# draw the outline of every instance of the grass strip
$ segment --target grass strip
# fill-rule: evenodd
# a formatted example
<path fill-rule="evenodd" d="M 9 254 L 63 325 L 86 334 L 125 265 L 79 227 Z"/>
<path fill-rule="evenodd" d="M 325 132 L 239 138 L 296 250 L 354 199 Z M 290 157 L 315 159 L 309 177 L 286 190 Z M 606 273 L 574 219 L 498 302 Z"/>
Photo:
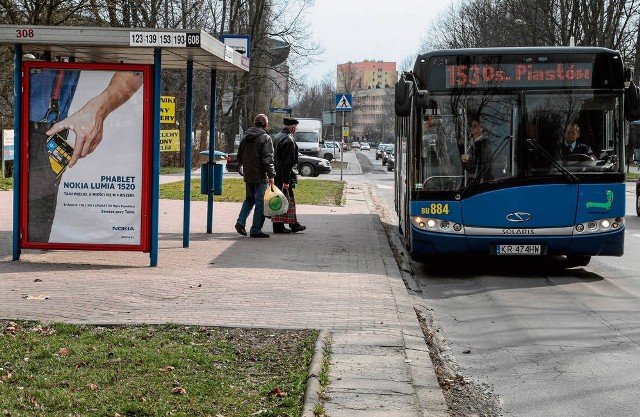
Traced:
<path fill-rule="evenodd" d="M 328 180 L 315 180 L 300 181 L 295 188 L 295 199 L 297 204 L 322 205 L 341 205 L 345 183 L 340 181 Z M 242 202 L 245 197 L 245 184 L 242 178 L 238 176 L 237 178 L 224 178 L 222 186 L 222 194 L 214 196 L 214 201 L 223 202 Z M 160 185 L 160 199 L 178 199 L 180 200 L 184 198 L 184 181 L 179 181 Z M 201 194 L 200 188 L 201 184 L 200 179 L 192 179 L 191 188 L 191 201 L 207 201 L 207 194 Z"/>
<path fill-rule="evenodd" d="M 262 417 L 298 417 L 301 413 L 305 386 L 318 332 L 310 330 L 287 330 L 232 328 L 217 328 L 171 324 L 100 326 L 1 320 L 0 351 L 2 355 L 0 366 L 0 416 L 209 416 L 244 417 L 256 414 Z"/>

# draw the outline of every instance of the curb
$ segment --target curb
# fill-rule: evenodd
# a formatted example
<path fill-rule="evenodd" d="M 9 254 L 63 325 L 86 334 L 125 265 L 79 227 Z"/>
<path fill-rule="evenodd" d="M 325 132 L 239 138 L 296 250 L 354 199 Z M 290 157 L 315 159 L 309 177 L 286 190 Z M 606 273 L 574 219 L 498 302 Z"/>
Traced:
<path fill-rule="evenodd" d="M 325 330 L 321 330 L 315 345 L 314 354 L 311 361 L 309 369 L 309 375 L 307 379 L 307 384 L 304 397 L 303 411 L 301 417 L 315 417 L 315 407 L 319 402 L 319 395 L 321 387 L 319 379 L 322 371 L 323 358 L 327 343 L 326 342 L 330 337 L 330 333 Z"/>

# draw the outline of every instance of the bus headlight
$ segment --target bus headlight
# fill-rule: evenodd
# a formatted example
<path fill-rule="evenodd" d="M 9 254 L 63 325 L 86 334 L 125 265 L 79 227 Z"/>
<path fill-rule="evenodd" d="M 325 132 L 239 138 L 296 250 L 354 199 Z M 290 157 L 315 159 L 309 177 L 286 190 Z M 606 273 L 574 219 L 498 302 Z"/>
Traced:
<path fill-rule="evenodd" d="M 464 234 L 464 228 L 461 224 L 457 223 L 453 223 L 447 220 L 430 218 L 426 218 L 419 216 L 415 216 L 411 218 L 412 225 L 421 230 L 432 232 L 454 234 Z"/>
<path fill-rule="evenodd" d="M 607 218 L 591 221 L 590 221 L 575 225 L 574 230 L 574 234 L 592 234 L 608 232 L 614 230 L 624 227 L 624 218 Z"/>

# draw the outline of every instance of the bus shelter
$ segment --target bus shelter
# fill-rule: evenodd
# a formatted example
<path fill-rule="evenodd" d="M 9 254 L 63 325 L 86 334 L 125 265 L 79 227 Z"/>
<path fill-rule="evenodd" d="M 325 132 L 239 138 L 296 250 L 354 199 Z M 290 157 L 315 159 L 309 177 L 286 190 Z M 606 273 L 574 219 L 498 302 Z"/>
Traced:
<path fill-rule="evenodd" d="M 14 47 L 14 141 L 13 260 L 19 260 L 22 249 L 45 249 L 139 251 L 150 253 L 150 266 L 157 266 L 158 256 L 159 183 L 162 105 L 161 69 L 186 69 L 185 150 L 183 246 L 188 247 L 189 240 L 192 140 L 193 70 L 207 70 L 211 73 L 209 162 L 203 168 L 203 192 L 208 194 L 207 233 L 212 231 L 213 206 L 214 184 L 221 184 L 222 169 L 215 162 L 215 92 L 217 71 L 249 71 L 248 59 L 203 31 L 129 28 L 21 26 L 0 25 L 0 44 Z"/>

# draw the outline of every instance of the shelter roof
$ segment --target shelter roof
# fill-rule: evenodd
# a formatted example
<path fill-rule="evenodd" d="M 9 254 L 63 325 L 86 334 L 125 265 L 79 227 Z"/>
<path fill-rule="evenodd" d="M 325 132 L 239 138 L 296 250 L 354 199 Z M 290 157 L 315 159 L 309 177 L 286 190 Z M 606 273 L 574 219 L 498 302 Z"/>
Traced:
<path fill-rule="evenodd" d="M 17 25 L 0 25 L 0 45 L 22 45 L 23 54 L 31 53 L 35 56 L 50 55 L 50 60 L 67 59 L 77 62 L 121 63 L 136 64 L 154 64 L 154 48 L 162 48 L 162 68 L 185 68 L 188 61 L 192 61 L 194 70 L 215 69 L 225 71 L 249 71 L 249 62 L 247 58 L 202 30 L 186 30 L 134 28 L 88 27 L 64 27 Z"/>

